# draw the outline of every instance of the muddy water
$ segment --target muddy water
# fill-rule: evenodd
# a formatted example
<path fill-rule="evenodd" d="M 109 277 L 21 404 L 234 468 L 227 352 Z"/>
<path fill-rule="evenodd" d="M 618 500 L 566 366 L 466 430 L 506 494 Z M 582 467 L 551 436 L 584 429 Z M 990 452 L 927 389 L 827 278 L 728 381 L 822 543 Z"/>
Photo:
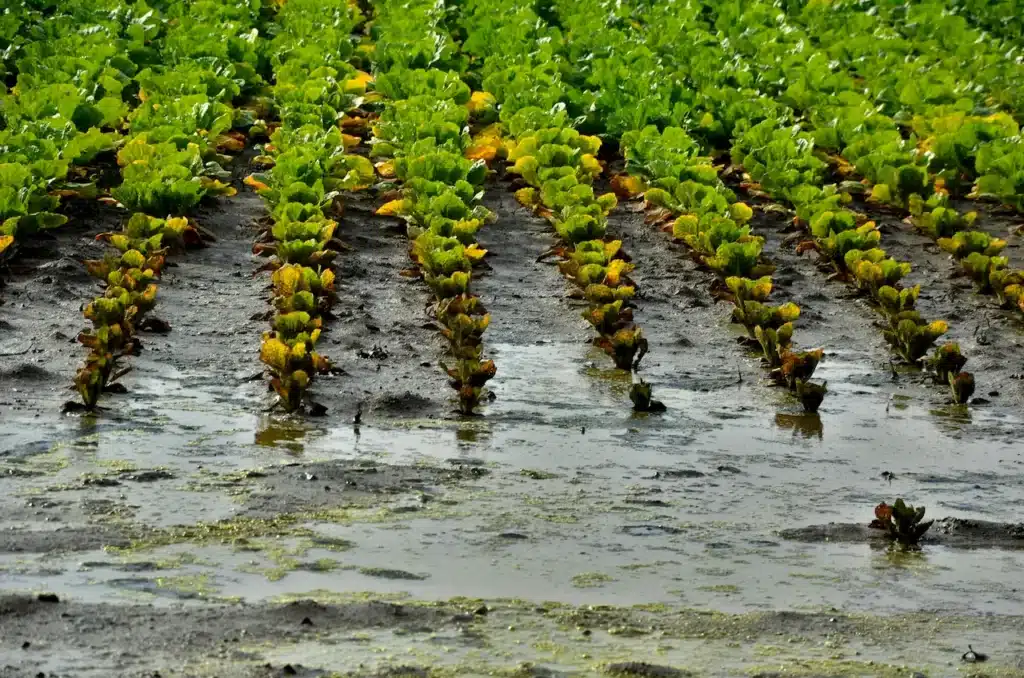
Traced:
<path fill-rule="evenodd" d="M 423 602 L 462 597 L 626 606 L 645 603 L 728 613 L 837 610 L 880 615 L 937 611 L 1018 619 L 1024 600 L 1019 584 L 1024 551 L 930 546 L 918 554 L 893 554 L 871 543 L 809 543 L 781 538 L 779 530 L 835 522 L 867 522 L 874 504 L 900 496 L 928 506 L 930 515 L 1024 522 L 1024 445 L 1018 441 L 1021 348 L 1011 323 L 988 324 L 1001 352 L 978 345 L 970 321 L 1001 312 L 950 291 L 959 282 L 943 276 L 943 259 L 895 225 L 884 236 L 931 286 L 928 312 L 957 311 L 986 403 L 961 409 L 919 374 L 892 368 L 872 311 L 784 245 L 781 219 L 765 216 L 757 223 L 779 268 L 777 297 L 801 304 L 797 343 L 827 349 L 819 374 L 831 391 L 819 415 L 805 415 L 784 393 L 767 385 L 756 358 L 739 345 L 726 308 L 709 295 L 710 278 L 636 215 L 620 209 L 610 227 L 635 259 L 641 296 L 636 316 L 653 346 L 640 371 L 669 410 L 661 415 L 633 415 L 628 401 L 629 380 L 588 344 L 592 333 L 554 266 L 535 261 L 552 243 L 545 223 L 528 215 L 497 185 L 488 198 L 502 219 L 481 233 L 491 267 L 475 284 L 493 315 L 486 349 L 500 367 L 483 417 L 458 419 L 436 365 L 442 350 L 425 313 L 423 287 L 397 275 L 407 262 L 403 233 L 355 208 L 347 216 L 341 279 L 346 291 L 325 350 L 346 372 L 317 383 L 317 395 L 331 410 L 324 419 L 296 419 L 271 412 L 256 357 L 266 285 L 248 251 L 261 208 L 251 193 L 210 209 L 203 221 L 219 238 L 211 248 L 183 256 L 165 280 L 157 313 L 175 328 L 167 336 L 147 337 L 124 395 L 111 395 L 99 417 L 61 416 L 78 348 L 50 335 L 54 320 L 33 318 L 27 306 L 12 314 L 4 346 L 37 336 L 32 354 L 0 356 L 4 380 L 0 418 L 0 578 L 3 590 L 54 591 L 85 605 L 111 602 L 196 605 L 243 600 L 254 605 L 309 595 L 327 602 L 354 591 Z M 330 666 L 337 650 L 318 641 L 268 653 L 275 662 Z M 945 664 L 960 636 L 952 634 L 923 657 L 905 649 L 867 652 L 878 661 Z M 547 661 L 551 667 L 591 665 L 576 654 L 552 658 L 535 648 L 508 652 L 509 661 Z M 989 629 L 984 637 L 1009 667 L 1023 649 Z M 643 656 L 658 645 L 645 632 L 617 647 Z M 745 669 L 769 662 L 748 647 L 733 663 Z M 41 272 L 20 272 L 14 283 L 30 297 Z M 367 647 L 397 643 L 390 631 L 364 633 Z M 745 633 L 757 643 L 786 630 L 770 625 Z M 70 300 L 64 312 L 70 336 L 80 324 Z M 680 642 L 669 657 L 695 652 L 696 643 Z M 699 665 L 717 665 L 704 644 Z"/>

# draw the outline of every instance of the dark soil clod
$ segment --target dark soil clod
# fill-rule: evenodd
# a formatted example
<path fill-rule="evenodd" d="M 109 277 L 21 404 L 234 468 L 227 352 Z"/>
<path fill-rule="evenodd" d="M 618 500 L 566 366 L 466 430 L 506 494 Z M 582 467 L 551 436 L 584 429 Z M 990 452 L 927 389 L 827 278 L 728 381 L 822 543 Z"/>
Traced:
<path fill-rule="evenodd" d="M 632 678 L 682 678 L 693 675 L 688 671 L 682 670 L 671 667 L 650 664 L 643 662 L 624 662 L 606 665 L 605 672 L 610 675 Z"/>

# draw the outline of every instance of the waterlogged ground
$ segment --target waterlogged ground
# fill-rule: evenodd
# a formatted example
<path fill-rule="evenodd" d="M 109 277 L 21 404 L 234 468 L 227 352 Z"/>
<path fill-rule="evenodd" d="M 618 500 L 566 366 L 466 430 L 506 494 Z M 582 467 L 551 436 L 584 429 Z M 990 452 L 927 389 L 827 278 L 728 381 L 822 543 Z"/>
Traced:
<path fill-rule="evenodd" d="M 497 184 L 489 200 L 502 219 L 481 233 L 491 266 L 477 286 L 493 315 L 486 348 L 500 368 L 482 418 L 453 416 L 421 285 L 397 275 L 408 263 L 402 231 L 358 205 L 347 215 L 340 278 L 346 286 L 324 350 L 345 372 L 316 383 L 328 417 L 304 420 L 273 413 L 255 355 L 266 309 L 265 284 L 248 252 L 261 210 L 251 193 L 211 207 L 200 219 L 219 238 L 211 248 L 179 257 L 165 279 L 157 312 L 174 330 L 165 336 L 147 336 L 124 395 L 111 395 L 101 416 L 60 415 L 81 349 L 69 341 L 83 323 L 77 307 L 93 292 L 74 260 L 101 220 L 74 228 L 7 276 L 0 339 L 0 652 L 0 676 L 219 675 L 584 675 L 597 672 L 625 675 L 774 675 L 1024 675 L 1024 510 L 1024 443 L 1020 442 L 1024 363 L 1019 321 L 972 295 L 942 256 L 897 221 L 887 221 L 883 244 L 914 263 L 926 316 L 953 313 L 951 334 L 971 357 L 982 400 L 969 408 L 950 406 L 946 392 L 915 373 L 892 367 L 872 311 L 783 243 L 784 216 L 767 213 L 756 222 L 779 269 L 777 298 L 802 305 L 797 341 L 828 351 L 818 373 L 831 391 L 818 416 L 809 416 L 766 380 L 755 359 L 734 341 L 739 333 L 708 291 L 710 279 L 626 207 L 611 222 L 636 262 L 641 295 L 637 317 L 653 347 L 640 372 L 669 409 L 662 415 L 633 415 L 628 400 L 629 381 L 586 343 L 591 334 L 553 265 L 535 261 L 552 244 L 544 223 L 526 215 Z M 995 523 L 943 521 L 920 554 L 893 554 L 863 529 L 875 504 L 898 496 L 927 505 L 930 516 Z M 969 644 L 990 656 L 983 666 L 960 661 Z"/>

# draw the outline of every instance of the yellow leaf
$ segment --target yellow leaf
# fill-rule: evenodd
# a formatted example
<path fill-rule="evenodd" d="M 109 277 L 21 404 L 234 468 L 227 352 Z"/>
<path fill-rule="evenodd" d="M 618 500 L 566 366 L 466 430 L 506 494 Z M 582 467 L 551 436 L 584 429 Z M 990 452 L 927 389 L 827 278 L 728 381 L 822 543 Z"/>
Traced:
<path fill-rule="evenodd" d="M 595 155 L 597 154 L 601 146 L 601 140 L 598 136 L 580 135 L 577 142 L 584 154 Z"/>
<path fill-rule="evenodd" d="M 622 275 L 628 273 L 633 270 L 634 265 L 618 258 L 610 262 L 606 270 L 606 274 L 604 283 L 610 287 L 615 287 L 620 284 Z"/>
<path fill-rule="evenodd" d="M 245 149 L 245 145 L 244 141 L 235 137 L 228 135 L 218 135 L 213 141 L 217 150 L 221 152 L 239 152 Z"/>
<path fill-rule="evenodd" d="M 497 155 L 497 148 L 486 143 L 479 143 L 468 147 L 465 152 L 465 158 L 472 160 L 480 160 L 489 161 L 494 159 Z"/>
<path fill-rule="evenodd" d="M 0 255 L 9 247 L 14 243 L 14 237 L 10 235 L 0 235 Z"/>
<path fill-rule="evenodd" d="M 625 198 L 632 198 L 637 196 L 644 192 L 645 188 L 643 182 L 640 178 L 623 174 L 618 174 L 611 179 L 611 187 L 614 193 L 620 197 Z"/>
<path fill-rule="evenodd" d="M 315 371 L 322 374 L 329 372 L 331 365 L 330 361 L 326 358 L 315 352 L 311 354 L 312 365 Z"/>
<path fill-rule="evenodd" d="M 273 273 L 272 280 L 277 295 L 284 297 L 291 297 L 298 289 L 298 283 L 302 276 L 301 271 L 301 266 L 293 264 L 283 266 Z"/>
<path fill-rule="evenodd" d="M 732 203 L 730 207 L 730 214 L 735 221 L 741 224 L 749 222 L 753 215 L 752 209 L 746 204 L 742 202 Z"/>
<path fill-rule="evenodd" d="M 276 370 L 281 371 L 286 370 L 289 352 L 288 346 L 278 339 L 274 338 L 268 338 L 262 343 L 260 357 L 261 361 Z"/>
<path fill-rule="evenodd" d="M 394 162 L 389 160 L 378 163 L 375 166 L 378 174 L 383 178 L 391 178 L 395 176 Z"/>
<path fill-rule="evenodd" d="M 344 92 L 357 95 L 365 93 L 366 85 L 357 78 L 347 80 L 343 82 L 343 88 Z"/>
<path fill-rule="evenodd" d="M 764 300 L 770 295 L 772 288 L 772 280 L 767 276 L 756 281 L 750 292 L 750 297 L 755 300 Z"/>
<path fill-rule="evenodd" d="M 348 150 L 357 146 L 361 143 L 361 138 L 357 136 L 342 133 L 342 137 L 343 145 L 346 150 Z"/>
<path fill-rule="evenodd" d="M 249 175 L 244 179 L 243 183 L 257 191 L 261 191 L 270 190 L 270 187 L 264 183 L 256 179 L 253 175 Z"/>
<path fill-rule="evenodd" d="M 366 118 L 354 116 L 349 116 L 347 114 L 340 119 L 339 126 L 343 129 L 360 129 L 365 128 L 367 122 Z"/>
<path fill-rule="evenodd" d="M 487 250 L 481 248 L 475 243 L 465 248 L 464 253 L 471 261 L 479 261 L 487 254 Z"/>
<path fill-rule="evenodd" d="M 536 194 L 536 189 L 529 187 L 518 189 L 514 194 L 517 201 L 522 205 L 526 207 L 534 207 Z"/>
<path fill-rule="evenodd" d="M 386 203 L 377 210 L 376 214 L 380 216 L 401 216 L 403 207 L 405 203 L 404 199 L 396 199 Z"/>
<path fill-rule="evenodd" d="M 469 110 L 472 114 L 477 114 L 493 108 L 498 103 L 494 95 L 485 91 L 476 91 L 471 94 L 471 98 L 467 106 Z"/>
<path fill-rule="evenodd" d="M 585 171 L 594 176 L 600 175 L 603 170 L 603 168 L 599 161 L 591 154 L 585 154 L 581 156 L 581 165 Z"/>

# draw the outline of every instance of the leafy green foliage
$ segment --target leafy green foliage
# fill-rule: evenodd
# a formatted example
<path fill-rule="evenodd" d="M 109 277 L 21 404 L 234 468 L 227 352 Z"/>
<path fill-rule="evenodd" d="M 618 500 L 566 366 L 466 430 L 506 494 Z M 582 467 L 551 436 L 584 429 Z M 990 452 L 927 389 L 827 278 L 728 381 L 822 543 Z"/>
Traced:
<path fill-rule="evenodd" d="M 929 366 L 935 374 L 936 380 L 942 383 L 947 383 L 951 378 L 960 373 L 967 361 L 966 357 L 961 354 L 959 343 L 949 342 L 937 348 L 928 362 Z"/>
<path fill-rule="evenodd" d="M 948 324 L 941 320 L 929 322 L 925 321 L 915 312 L 901 313 L 898 319 L 891 328 L 884 331 L 886 339 L 907 363 L 914 365 L 920 361 L 938 338 L 945 334 L 948 329 Z"/>
<path fill-rule="evenodd" d="M 914 507 L 907 504 L 899 497 L 891 506 L 883 502 L 874 509 L 875 517 L 870 526 L 874 528 L 885 530 L 889 538 L 904 547 L 916 547 L 923 536 L 935 521 L 924 521 L 925 507 Z"/>

